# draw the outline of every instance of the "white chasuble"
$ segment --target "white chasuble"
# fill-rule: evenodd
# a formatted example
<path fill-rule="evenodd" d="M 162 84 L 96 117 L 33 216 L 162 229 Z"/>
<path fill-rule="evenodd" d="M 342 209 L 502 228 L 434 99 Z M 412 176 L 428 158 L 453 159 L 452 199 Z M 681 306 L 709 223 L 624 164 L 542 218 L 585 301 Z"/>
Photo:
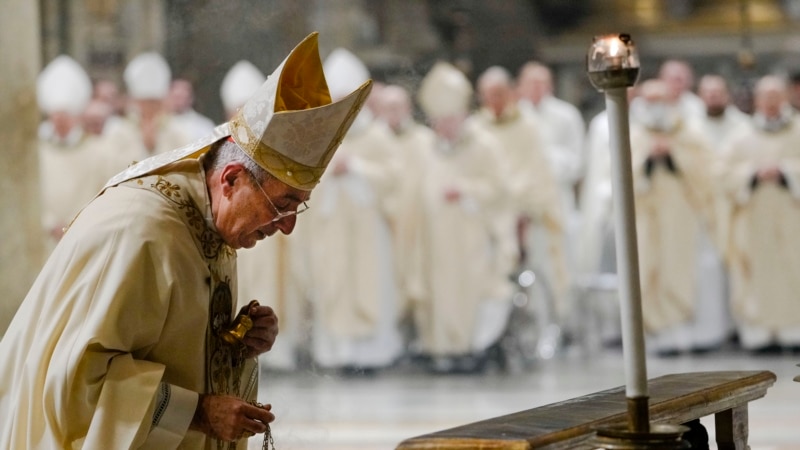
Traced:
<path fill-rule="evenodd" d="M 48 260 L 0 344 L 0 351 L 6 358 L 0 370 L 0 448 L 95 448 L 210 449 L 246 448 L 246 441 L 231 443 L 213 441 L 197 431 L 187 431 L 197 403 L 197 393 L 226 393 L 248 399 L 256 398 L 257 375 L 256 358 L 243 360 L 240 352 L 224 343 L 218 335 L 238 311 L 235 304 L 235 252 L 223 242 L 213 227 L 204 173 L 199 160 L 191 159 L 163 167 L 150 174 L 106 189 L 79 214 Z"/>
<path fill-rule="evenodd" d="M 476 337 L 491 334 L 496 338 L 497 329 L 503 330 L 506 315 L 500 323 L 490 323 L 478 314 L 488 301 L 504 308 L 511 303 L 499 301 L 496 297 L 498 274 L 492 264 L 496 261 L 495 235 L 496 229 L 494 221 L 504 190 L 503 172 L 497 141 L 475 126 L 464 128 L 458 141 L 450 147 L 430 148 L 422 172 L 418 176 L 419 196 L 416 206 L 403 209 L 402 220 L 412 221 L 405 228 L 416 228 L 415 240 L 406 244 L 415 246 L 417 264 L 409 268 L 407 284 L 410 289 L 415 322 L 423 352 L 436 356 L 462 355 L 485 349 L 491 343 L 491 339 L 483 338 L 477 343 Z M 458 200 L 448 200 L 445 193 L 453 189 L 460 193 Z M 489 333 L 484 328 L 494 329 L 496 333 Z"/>
<path fill-rule="evenodd" d="M 698 245 L 708 237 L 713 199 L 710 183 L 710 150 L 702 136 L 680 125 L 677 130 L 665 134 L 633 127 L 631 137 L 633 172 L 643 314 L 646 331 L 656 333 L 691 322 L 694 316 L 698 284 Z M 670 149 L 669 159 L 652 160 L 649 153 L 656 139 L 666 139 Z M 690 347 L 691 336 L 686 336 L 680 347 Z"/>
<path fill-rule="evenodd" d="M 187 135 L 172 115 L 164 114 L 156 118 L 155 128 L 156 126 L 154 148 L 148 149 L 145 144 L 140 121 L 136 116 L 130 116 L 120 120 L 109 132 L 107 136 L 109 143 L 107 150 L 108 166 L 105 170 L 113 175 L 125 169 L 135 162 L 142 161 L 151 156 L 168 152 L 182 147 L 192 142 L 192 138 Z"/>
<path fill-rule="evenodd" d="M 54 139 L 39 140 L 39 175 L 41 194 L 42 225 L 45 236 L 45 254 L 49 254 L 58 242 L 60 234 L 73 218 L 101 189 L 109 177 L 105 170 L 107 164 L 104 156 L 107 149 L 102 138 L 82 134 L 74 143 L 54 142 Z"/>
<path fill-rule="evenodd" d="M 524 235 L 524 246 L 528 262 L 537 273 L 545 278 L 552 289 L 553 300 L 560 311 L 565 313 L 568 281 L 565 239 L 566 233 L 563 218 L 559 187 L 545 154 L 544 143 L 540 136 L 537 122 L 532 116 L 522 114 L 515 108 L 497 119 L 490 111 L 483 109 L 473 115 L 471 120 L 499 141 L 499 149 L 507 175 L 502 178 L 510 195 L 509 211 L 513 216 L 510 228 L 502 230 L 513 242 L 516 236 L 516 219 L 521 216 L 529 219 Z M 513 259 L 512 270 L 517 268 Z M 504 277 L 510 276 L 512 271 L 508 271 Z"/>
<path fill-rule="evenodd" d="M 800 345 L 800 303 L 796 300 L 800 288 L 800 238 L 797 233 L 800 222 L 800 149 L 797 144 L 800 140 L 800 123 L 794 121 L 781 131 L 769 133 L 757 130 L 733 143 L 725 165 L 724 177 L 732 206 L 731 230 L 729 251 L 732 289 L 732 311 L 743 335 L 742 344 L 747 347 L 766 345 L 775 336 L 783 344 Z M 777 182 L 754 181 L 755 174 L 761 168 L 775 165 L 779 168 L 784 179 Z"/>
<path fill-rule="evenodd" d="M 535 119 L 544 144 L 544 153 L 548 160 L 559 188 L 563 229 L 566 237 L 565 243 L 566 263 L 569 270 L 576 268 L 580 250 L 577 245 L 580 222 L 575 186 L 583 179 L 586 165 L 584 146 L 586 125 L 578 108 L 568 102 L 547 94 L 536 106 L 525 100 L 519 102 L 521 111 Z"/>
<path fill-rule="evenodd" d="M 399 174 L 399 156 L 387 126 L 378 122 L 360 123 L 358 118 L 335 155 L 309 203 L 311 208 L 300 231 L 306 250 L 314 314 L 313 354 L 315 362 L 324 367 L 354 366 L 376 368 L 392 364 L 402 352 L 402 340 L 398 326 L 398 293 L 395 273 L 391 226 L 394 196 Z M 339 165 L 346 167 L 343 172 L 336 171 Z"/>
<path fill-rule="evenodd" d="M 408 284 L 413 280 L 413 272 L 420 263 L 420 249 L 408 243 L 414 242 L 419 231 L 415 224 L 402 218 L 406 211 L 415 211 L 419 206 L 420 199 L 419 192 L 419 175 L 425 170 L 426 162 L 433 149 L 436 136 L 432 129 L 422 124 L 411 122 L 393 134 L 399 157 L 402 174 L 395 189 L 396 195 L 397 214 L 392 226 L 392 236 L 394 247 L 396 277 L 399 291 L 399 300 L 398 309 L 401 315 L 407 317 L 410 313 L 411 300 L 414 292 L 419 290 Z"/>

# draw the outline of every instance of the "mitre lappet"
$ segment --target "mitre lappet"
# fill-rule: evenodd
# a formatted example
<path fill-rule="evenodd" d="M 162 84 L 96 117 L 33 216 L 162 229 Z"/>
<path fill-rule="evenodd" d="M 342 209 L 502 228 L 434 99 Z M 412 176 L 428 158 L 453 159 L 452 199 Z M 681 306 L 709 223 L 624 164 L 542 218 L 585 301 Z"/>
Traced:
<path fill-rule="evenodd" d="M 333 102 L 323 72 L 318 45 L 318 33 L 314 32 L 297 45 L 230 121 L 216 127 L 212 134 L 184 147 L 152 157 L 132 166 L 111 179 L 106 186 L 112 186 L 127 180 L 144 175 L 173 162 L 189 158 L 197 158 L 206 153 L 215 142 L 230 137 L 252 159 L 274 177 L 294 188 L 309 191 L 316 185 L 370 92 L 373 81 L 367 80 L 348 95 Z"/>

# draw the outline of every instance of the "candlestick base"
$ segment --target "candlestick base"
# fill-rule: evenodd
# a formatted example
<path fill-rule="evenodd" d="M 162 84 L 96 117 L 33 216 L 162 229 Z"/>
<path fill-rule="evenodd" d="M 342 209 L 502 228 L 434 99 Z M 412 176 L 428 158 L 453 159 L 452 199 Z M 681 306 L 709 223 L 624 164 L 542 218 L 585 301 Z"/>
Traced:
<path fill-rule="evenodd" d="M 648 432 L 634 432 L 625 427 L 610 427 L 597 430 L 596 436 L 592 443 L 592 449 L 617 450 L 674 450 L 691 448 L 690 444 L 681 438 L 690 428 L 680 425 L 650 423 Z"/>

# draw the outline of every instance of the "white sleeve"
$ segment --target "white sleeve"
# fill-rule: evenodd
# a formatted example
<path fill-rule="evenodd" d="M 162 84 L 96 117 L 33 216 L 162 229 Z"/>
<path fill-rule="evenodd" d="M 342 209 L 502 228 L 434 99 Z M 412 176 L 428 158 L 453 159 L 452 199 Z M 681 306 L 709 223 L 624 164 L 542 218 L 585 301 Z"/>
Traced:
<path fill-rule="evenodd" d="M 792 170 L 791 164 L 779 164 L 779 169 L 786 181 L 788 190 L 792 196 L 796 199 L 800 199 L 800 177 L 797 176 L 797 172 Z"/>
<path fill-rule="evenodd" d="M 154 405 L 152 423 L 149 435 L 142 448 L 172 449 L 177 448 L 185 436 L 195 412 L 199 396 L 196 392 L 174 385 L 162 382 L 154 399 Z"/>

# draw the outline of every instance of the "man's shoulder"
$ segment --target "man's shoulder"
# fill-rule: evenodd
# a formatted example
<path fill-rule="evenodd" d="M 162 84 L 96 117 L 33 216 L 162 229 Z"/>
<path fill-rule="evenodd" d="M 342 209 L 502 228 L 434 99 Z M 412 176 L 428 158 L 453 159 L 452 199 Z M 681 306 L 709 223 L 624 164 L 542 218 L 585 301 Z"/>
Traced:
<path fill-rule="evenodd" d="M 75 219 L 68 232 L 89 246 L 95 245 L 102 246 L 110 242 L 123 246 L 131 246 L 153 252 L 160 258 L 179 259 L 194 258 L 198 254 L 196 241 L 207 234 L 201 229 L 192 228 L 191 223 L 201 224 L 203 220 L 201 211 L 192 204 L 177 202 L 165 193 L 145 184 L 153 181 L 145 179 L 141 185 L 136 179 L 107 189 L 90 203 Z"/>
<path fill-rule="evenodd" d="M 580 118 L 583 120 L 579 109 L 575 105 L 570 102 L 554 96 L 550 96 L 545 99 L 547 105 L 551 112 L 559 114 L 573 118 Z"/>
<path fill-rule="evenodd" d="M 491 153 L 499 151 L 502 146 L 500 139 L 492 132 L 485 127 L 473 122 L 468 122 L 469 126 L 465 127 L 465 131 L 467 140 L 471 145 L 470 146 L 481 150 L 485 150 Z"/>
<path fill-rule="evenodd" d="M 89 216 L 93 221 L 102 222 L 115 222 L 124 227 L 136 228 L 141 227 L 146 230 L 154 229 L 152 223 L 172 221 L 178 214 L 175 209 L 165 197 L 159 194 L 149 185 L 153 183 L 147 179 L 135 179 L 106 189 L 88 205 L 81 214 Z"/>

